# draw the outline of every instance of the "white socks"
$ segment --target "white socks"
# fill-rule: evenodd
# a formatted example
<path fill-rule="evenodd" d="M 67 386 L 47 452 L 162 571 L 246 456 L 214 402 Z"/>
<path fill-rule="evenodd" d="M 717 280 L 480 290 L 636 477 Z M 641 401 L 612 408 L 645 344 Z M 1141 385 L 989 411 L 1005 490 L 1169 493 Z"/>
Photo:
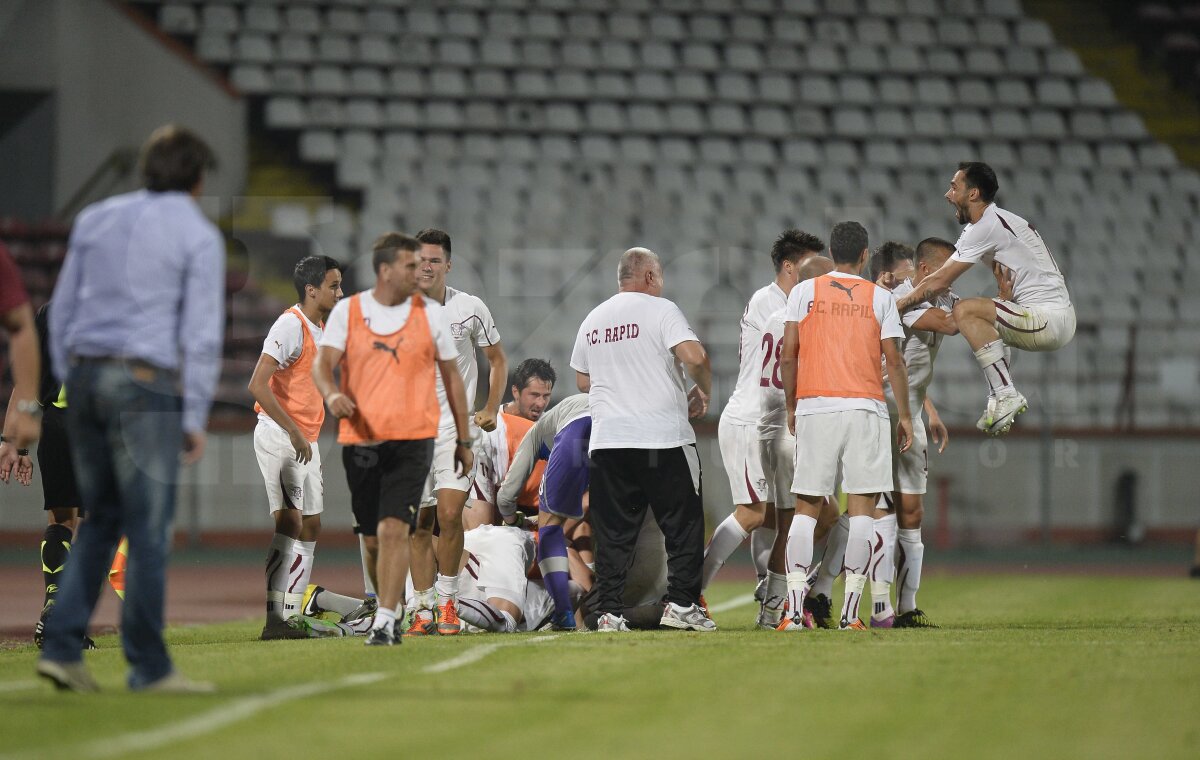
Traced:
<path fill-rule="evenodd" d="M 767 583 L 763 605 L 764 614 L 769 615 L 773 623 L 778 623 L 782 616 L 782 609 L 785 597 L 788 593 L 787 575 L 768 571 L 767 576 Z"/>
<path fill-rule="evenodd" d="M 897 559 L 897 576 L 899 585 L 897 603 L 897 613 L 902 614 L 917 608 L 916 597 L 920 584 L 924 550 L 920 528 L 914 529 L 899 529 L 898 534 Z"/>
<path fill-rule="evenodd" d="M 772 528 L 760 527 L 752 532 L 750 538 L 750 549 L 756 572 L 756 576 L 760 578 L 765 577 L 768 571 L 768 564 L 773 545 L 778 531 Z"/>
<path fill-rule="evenodd" d="M 390 632 L 394 631 L 393 627 L 396 619 L 395 611 L 381 607 L 375 613 L 371 629 L 374 630 L 381 629 Z"/>
<path fill-rule="evenodd" d="M 824 595 L 831 598 L 834 580 L 842 573 L 849 530 L 849 518 L 848 514 L 842 514 L 827 535 L 827 545 L 817 579 L 814 583 L 811 593 L 815 595 Z"/>
<path fill-rule="evenodd" d="M 368 562 L 364 536 L 360 535 L 358 536 L 360 551 L 360 557 L 362 564 L 363 571 L 364 589 L 366 596 L 375 596 L 377 592 L 371 580 L 370 574 L 368 570 Z"/>
<path fill-rule="evenodd" d="M 434 588 L 430 588 L 420 591 L 413 591 L 409 597 L 411 600 L 409 607 L 410 611 L 428 610 L 432 611 L 437 604 L 437 594 Z"/>
<path fill-rule="evenodd" d="M 285 620 L 293 615 L 298 615 L 302 613 L 303 598 L 311 577 L 316 543 L 296 540 L 294 544 L 294 557 L 288 566 L 287 579 L 287 587 L 285 591 L 283 616 Z"/>
<path fill-rule="evenodd" d="M 844 625 L 857 619 L 860 598 L 866 583 L 872 555 L 873 519 L 866 514 L 848 517 L 849 527 L 844 561 L 846 574 L 844 603 L 841 616 L 841 620 Z"/>
<path fill-rule="evenodd" d="M 894 552 L 897 535 L 897 522 L 895 514 L 890 514 L 874 520 L 874 544 L 875 551 L 871 561 L 870 579 L 873 606 L 872 617 L 879 620 L 883 620 L 894 614 L 891 602 L 891 588 L 895 573 Z"/>
<path fill-rule="evenodd" d="M 315 595 L 314 602 L 319 608 L 345 616 L 355 611 L 363 604 L 363 600 L 335 593 L 323 588 Z"/>
<path fill-rule="evenodd" d="M 1012 380 L 1004 343 L 1000 339 L 984 345 L 974 353 L 988 383 L 990 395 L 998 397 L 1012 395 L 1017 393 Z"/>
<path fill-rule="evenodd" d="M 746 539 L 749 535 L 741 526 L 736 519 L 735 514 L 731 514 L 717 526 L 705 550 L 701 583 L 702 591 L 707 588 L 714 577 L 730 556 Z"/>
<path fill-rule="evenodd" d="M 434 588 L 437 595 L 437 600 L 439 604 L 443 603 L 448 599 L 453 600 L 457 598 L 458 592 L 458 575 L 448 576 L 437 573 Z"/>
<path fill-rule="evenodd" d="M 812 564 L 814 537 L 817 519 L 797 513 L 793 518 L 789 532 L 786 548 L 786 561 L 787 565 L 786 582 L 790 614 L 794 616 L 802 614 L 803 602 L 807 589 L 807 575 Z"/>
<path fill-rule="evenodd" d="M 267 601 L 267 619 L 284 620 L 285 595 L 288 584 L 288 576 L 295 552 L 295 541 L 289 537 L 275 532 L 272 538 L 267 556 L 266 567 Z"/>
<path fill-rule="evenodd" d="M 459 598 L 458 603 L 458 614 L 462 620 L 476 627 L 487 631 L 503 633 L 515 632 L 517 623 L 510 613 L 498 609 L 487 602 L 475 599 Z"/>

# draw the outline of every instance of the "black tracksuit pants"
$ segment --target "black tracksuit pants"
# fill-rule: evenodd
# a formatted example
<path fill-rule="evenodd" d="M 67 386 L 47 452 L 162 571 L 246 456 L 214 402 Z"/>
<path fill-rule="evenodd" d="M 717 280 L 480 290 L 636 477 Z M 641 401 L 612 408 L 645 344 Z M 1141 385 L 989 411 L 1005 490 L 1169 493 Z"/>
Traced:
<path fill-rule="evenodd" d="M 594 451 L 590 458 L 590 517 L 596 546 L 597 612 L 621 615 L 625 581 L 646 508 L 650 508 L 664 536 L 668 567 L 668 601 L 687 607 L 699 602 L 704 549 L 704 515 L 701 495 L 699 458 L 694 444 L 670 449 L 602 449 Z"/>

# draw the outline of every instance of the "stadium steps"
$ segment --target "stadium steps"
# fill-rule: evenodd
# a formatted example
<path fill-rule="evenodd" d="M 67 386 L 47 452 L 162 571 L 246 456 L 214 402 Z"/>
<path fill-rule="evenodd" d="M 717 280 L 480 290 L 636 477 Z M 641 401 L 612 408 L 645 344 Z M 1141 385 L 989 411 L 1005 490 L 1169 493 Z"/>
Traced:
<path fill-rule="evenodd" d="M 249 162 L 245 195 L 233 220 L 233 229 L 267 231 L 271 229 L 271 208 L 281 199 L 288 199 L 308 206 L 311 213 L 322 203 L 327 203 L 336 194 L 331 182 L 320 179 L 304 164 L 288 154 L 286 150 L 267 137 L 252 131 L 249 146 Z"/>
<path fill-rule="evenodd" d="M 1182 164 L 1200 169 L 1200 106 L 1191 95 L 1173 87 L 1166 73 L 1156 67 L 1145 67 L 1136 45 L 1115 30 L 1108 15 L 1097 9 L 1093 0 L 1042 0 L 1026 4 L 1026 12 L 1043 20 L 1051 26 L 1058 41 L 1073 48 L 1090 74 L 1110 81 L 1120 103 L 1140 114 L 1153 137 L 1171 146 Z"/>

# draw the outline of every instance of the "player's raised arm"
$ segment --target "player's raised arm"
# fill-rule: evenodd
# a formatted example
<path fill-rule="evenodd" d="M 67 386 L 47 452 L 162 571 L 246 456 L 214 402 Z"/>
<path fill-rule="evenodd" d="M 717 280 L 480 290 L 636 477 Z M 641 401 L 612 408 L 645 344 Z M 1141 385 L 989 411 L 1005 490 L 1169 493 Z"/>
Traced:
<path fill-rule="evenodd" d="M 948 259 L 939 269 L 924 279 L 921 283 L 913 292 L 897 301 L 897 309 L 902 312 L 922 302 L 931 301 L 948 290 L 957 279 L 973 265 L 968 262 L 958 261 L 954 259 Z"/>

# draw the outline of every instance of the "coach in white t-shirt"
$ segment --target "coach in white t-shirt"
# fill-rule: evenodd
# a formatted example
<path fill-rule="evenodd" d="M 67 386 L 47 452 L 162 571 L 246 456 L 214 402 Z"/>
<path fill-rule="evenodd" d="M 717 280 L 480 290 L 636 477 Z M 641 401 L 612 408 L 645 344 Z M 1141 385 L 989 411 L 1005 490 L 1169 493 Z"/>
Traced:
<path fill-rule="evenodd" d="M 704 522 L 700 486 L 700 466 L 689 418 L 704 415 L 712 386 L 709 357 L 677 305 L 662 297 L 662 267 L 656 253 L 637 247 L 623 253 L 618 269 L 619 292 L 593 310 L 581 324 L 571 359 L 580 391 L 588 392 L 592 419 L 590 494 L 592 523 L 597 545 L 598 631 L 628 631 L 621 613 L 626 574 L 645 509 L 649 506 L 664 535 L 668 556 L 668 600 L 661 622 L 663 626 L 691 630 L 716 630 L 700 604 Z M 689 392 L 685 383 L 688 375 L 696 383 Z"/>

